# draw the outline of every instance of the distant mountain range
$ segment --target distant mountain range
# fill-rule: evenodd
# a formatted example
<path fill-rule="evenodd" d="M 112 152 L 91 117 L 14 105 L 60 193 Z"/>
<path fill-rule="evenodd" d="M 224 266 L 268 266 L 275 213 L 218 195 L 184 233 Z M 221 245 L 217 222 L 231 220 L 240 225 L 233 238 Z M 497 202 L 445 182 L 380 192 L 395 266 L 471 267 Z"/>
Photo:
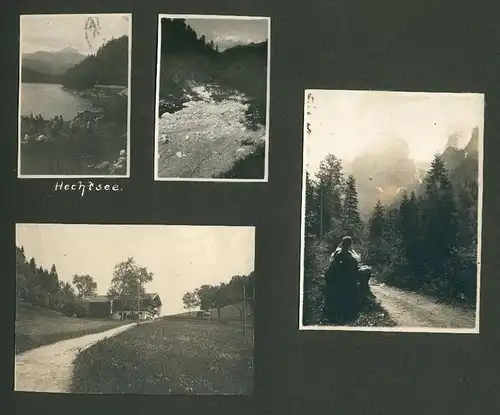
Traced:
<path fill-rule="evenodd" d="M 416 162 L 409 157 L 409 150 L 407 142 L 403 139 L 397 138 L 386 138 L 376 143 L 349 163 L 345 163 L 344 170 L 349 174 L 353 174 L 356 180 L 360 213 L 365 220 L 369 217 L 375 204 L 379 200 L 387 205 L 397 201 L 405 189 L 408 193 L 414 191 L 418 194 L 423 188 L 422 184 L 426 173 L 430 167 L 430 163 Z M 468 181 L 477 180 L 478 168 L 478 128 L 474 127 L 468 145 L 461 149 L 457 148 L 457 139 L 451 136 L 441 155 L 449 172 L 450 179 L 453 185 L 462 184 Z"/>
<path fill-rule="evenodd" d="M 44 83 L 52 83 L 61 84 L 68 88 L 75 89 L 83 89 L 90 88 L 97 84 L 104 85 L 128 85 L 128 35 L 111 40 L 101 46 L 95 54 L 83 55 L 73 48 L 67 47 L 57 52 L 40 51 L 22 55 L 21 82 Z"/>
<path fill-rule="evenodd" d="M 80 53 L 76 50 L 70 47 L 67 47 L 61 50 L 53 52 L 45 51 L 39 51 L 32 53 L 23 54 L 22 59 L 22 68 L 49 75 L 54 75 L 59 76 L 65 73 L 69 69 L 73 67 L 85 59 L 86 56 Z"/>

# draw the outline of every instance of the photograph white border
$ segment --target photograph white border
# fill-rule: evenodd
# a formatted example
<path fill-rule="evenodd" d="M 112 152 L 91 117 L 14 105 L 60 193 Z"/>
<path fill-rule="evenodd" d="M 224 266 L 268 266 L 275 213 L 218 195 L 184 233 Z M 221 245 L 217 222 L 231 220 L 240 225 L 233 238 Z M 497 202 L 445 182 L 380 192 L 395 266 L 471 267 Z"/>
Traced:
<path fill-rule="evenodd" d="M 156 79 L 155 104 L 155 137 L 153 161 L 154 165 L 154 180 L 168 182 L 203 182 L 226 183 L 236 182 L 237 183 L 249 183 L 268 182 L 269 170 L 269 141 L 270 119 L 270 85 L 271 63 L 271 17 L 257 16 L 212 15 L 182 14 L 158 14 L 158 25 Z M 160 73 L 161 61 L 161 20 L 164 18 L 181 19 L 219 19 L 242 20 L 267 20 L 268 24 L 268 33 L 267 40 L 268 44 L 267 59 L 267 77 L 266 100 L 266 128 L 265 137 L 264 178 L 260 179 L 200 178 L 168 177 L 159 177 L 158 174 L 159 127 L 158 129 L 159 111 Z"/>
<path fill-rule="evenodd" d="M 18 138 L 17 173 L 17 179 L 110 179 L 123 179 L 130 178 L 130 148 L 131 116 L 131 95 L 132 91 L 131 84 L 132 54 L 132 13 L 91 13 L 87 14 L 83 13 L 47 14 L 24 14 L 20 15 L 19 50 L 19 65 L 18 96 Z M 127 171 L 125 175 L 73 175 L 21 174 L 21 120 L 22 112 L 21 108 L 22 82 L 22 57 L 23 53 L 22 48 L 22 39 L 23 35 L 22 26 L 22 21 L 24 16 L 42 16 L 51 17 L 55 16 L 59 17 L 70 16 L 74 15 L 93 16 L 97 17 L 102 16 L 127 16 L 129 19 L 128 42 L 128 63 L 127 110 Z"/>
<path fill-rule="evenodd" d="M 331 91 L 364 92 L 383 92 L 367 90 L 305 89 L 304 94 L 303 133 L 302 180 L 301 202 L 300 267 L 299 302 L 299 318 L 298 325 L 299 330 L 308 331 L 345 331 L 370 332 L 426 333 L 461 334 L 480 334 L 480 320 L 481 261 L 482 235 L 483 182 L 484 132 L 484 114 L 486 103 L 485 93 L 423 92 L 409 91 L 382 91 L 385 92 L 398 93 L 405 94 L 409 93 L 416 94 L 477 95 L 482 96 L 483 102 L 483 114 L 479 127 L 480 133 L 478 139 L 478 187 L 477 242 L 477 272 L 475 326 L 474 328 L 437 328 L 415 327 L 371 327 L 341 326 L 303 325 L 304 265 L 305 237 L 305 221 L 307 157 L 308 150 L 307 133 L 307 97 L 309 93 L 326 90 Z"/>

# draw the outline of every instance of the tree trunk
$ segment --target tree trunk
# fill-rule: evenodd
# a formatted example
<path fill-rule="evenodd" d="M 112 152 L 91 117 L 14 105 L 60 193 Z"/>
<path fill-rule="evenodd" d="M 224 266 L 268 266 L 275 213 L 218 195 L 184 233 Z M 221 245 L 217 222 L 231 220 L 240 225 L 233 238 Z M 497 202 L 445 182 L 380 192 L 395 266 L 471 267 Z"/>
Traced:
<path fill-rule="evenodd" d="M 220 314 L 221 310 L 220 308 L 217 308 L 218 316 L 218 322 L 221 323 L 221 318 Z"/>

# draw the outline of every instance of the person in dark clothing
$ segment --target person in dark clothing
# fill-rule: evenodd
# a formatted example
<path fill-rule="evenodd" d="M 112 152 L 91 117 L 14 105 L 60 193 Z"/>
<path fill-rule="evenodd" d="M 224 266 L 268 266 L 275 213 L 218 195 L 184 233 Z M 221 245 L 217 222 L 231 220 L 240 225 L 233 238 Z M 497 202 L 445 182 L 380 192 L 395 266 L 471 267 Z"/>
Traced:
<path fill-rule="evenodd" d="M 352 250 L 352 239 L 346 236 L 332 255 L 330 261 L 330 265 L 325 276 L 326 280 L 325 304 L 327 320 L 332 323 L 346 323 L 354 319 L 359 311 L 359 288 L 358 283 L 359 255 Z"/>

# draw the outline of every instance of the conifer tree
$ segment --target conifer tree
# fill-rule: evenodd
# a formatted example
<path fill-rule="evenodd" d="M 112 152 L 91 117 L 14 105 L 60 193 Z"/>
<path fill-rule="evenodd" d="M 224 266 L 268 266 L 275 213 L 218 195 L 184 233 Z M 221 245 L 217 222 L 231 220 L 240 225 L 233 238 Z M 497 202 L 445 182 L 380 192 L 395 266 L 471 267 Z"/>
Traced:
<path fill-rule="evenodd" d="M 342 221 L 343 229 L 346 235 L 350 235 L 355 243 L 360 243 L 362 224 L 359 211 L 358 203 L 358 199 L 356 187 L 356 182 L 354 177 L 352 174 L 347 177 L 345 188 L 345 193 L 343 202 L 342 217 Z"/>
<path fill-rule="evenodd" d="M 320 210 L 319 214 L 320 228 L 320 239 L 326 238 L 330 250 L 338 244 L 343 236 L 342 227 L 342 188 L 344 183 L 341 160 L 329 153 L 321 163 L 317 177 L 319 181 L 318 186 L 318 194 Z"/>
<path fill-rule="evenodd" d="M 378 200 L 373 209 L 372 214 L 369 220 L 368 229 L 368 262 L 377 267 L 385 263 L 386 258 L 384 257 L 383 246 L 384 241 L 383 240 L 385 224 L 385 219 L 384 215 L 385 211 L 384 207 L 380 200 Z"/>
<path fill-rule="evenodd" d="M 429 277 L 435 280 L 442 281 L 450 294 L 456 290 L 456 282 L 454 272 L 453 260 L 455 256 L 458 243 L 458 234 L 457 211 L 451 184 L 448 178 L 448 173 L 441 156 L 436 155 L 425 179 L 425 189 L 422 199 L 422 227 L 425 244 L 423 251 L 425 255 L 425 267 Z"/>

